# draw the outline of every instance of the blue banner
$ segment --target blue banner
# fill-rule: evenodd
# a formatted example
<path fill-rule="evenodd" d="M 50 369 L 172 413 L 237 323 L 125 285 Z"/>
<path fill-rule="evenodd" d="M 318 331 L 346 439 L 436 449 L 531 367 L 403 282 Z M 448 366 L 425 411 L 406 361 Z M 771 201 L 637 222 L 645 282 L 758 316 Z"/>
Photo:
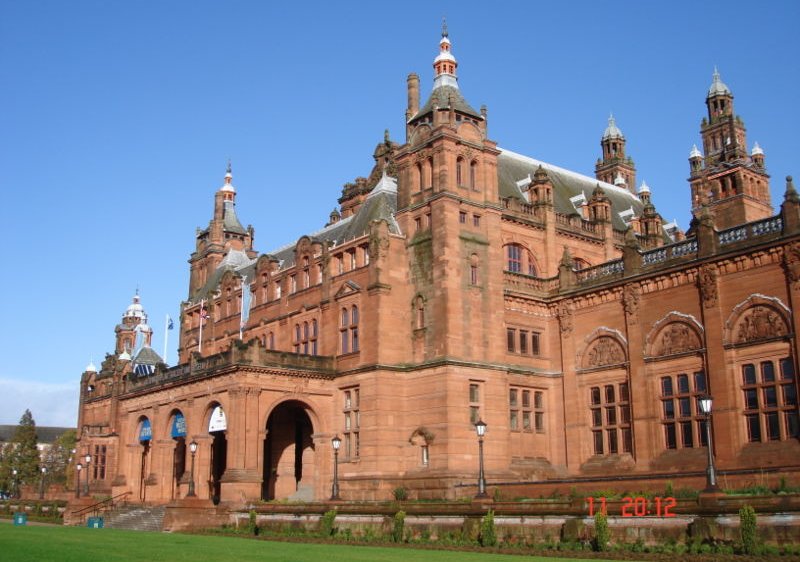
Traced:
<path fill-rule="evenodd" d="M 186 424 L 185 419 L 182 413 L 177 413 L 173 418 L 171 433 L 172 438 L 178 438 L 186 436 Z"/>
<path fill-rule="evenodd" d="M 150 441 L 152 438 L 152 431 L 151 424 L 149 419 L 144 419 L 141 423 L 139 435 L 139 441 L 141 442 Z"/>

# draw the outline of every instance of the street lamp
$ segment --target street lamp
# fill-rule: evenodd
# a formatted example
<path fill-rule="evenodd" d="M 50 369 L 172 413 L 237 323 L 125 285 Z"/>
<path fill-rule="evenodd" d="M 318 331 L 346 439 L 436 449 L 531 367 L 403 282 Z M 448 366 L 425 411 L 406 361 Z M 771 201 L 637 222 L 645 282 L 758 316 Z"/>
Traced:
<path fill-rule="evenodd" d="M 479 465 L 478 488 L 478 492 L 475 498 L 487 498 L 488 496 L 486 492 L 486 483 L 484 470 L 483 447 L 484 436 L 488 425 L 480 419 L 475 425 L 476 432 L 478 437 L 479 449 Z"/>
<path fill-rule="evenodd" d="M 188 490 L 187 497 L 195 497 L 195 482 L 194 478 L 195 462 L 195 456 L 198 446 L 198 445 L 194 440 L 189 444 L 189 448 L 191 453 L 191 463 L 190 478 Z"/>
<path fill-rule="evenodd" d="M 91 454 L 87 453 L 84 457 L 86 471 L 86 475 L 84 493 L 85 497 L 89 495 L 89 466 L 91 462 L 92 458 Z"/>
<path fill-rule="evenodd" d="M 17 478 L 18 472 L 16 468 L 15 468 L 13 469 L 12 470 L 12 477 L 13 475 L 12 484 L 13 482 L 12 491 L 12 497 L 15 497 L 14 498 L 18 497 L 18 483 Z"/>
<path fill-rule="evenodd" d="M 334 453 L 333 481 L 332 485 L 331 500 L 339 500 L 340 498 L 339 494 L 338 471 L 338 451 L 341 445 L 341 440 L 338 435 L 331 439 L 331 443 Z"/>
<path fill-rule="evenodd" d="M 40 499 L 44 499 L 44 484 L 46 476 L 47 471 L 47 467 L 42 465 L 41 470 L 40 491 L 39 495 Z"/>
<path fill-rule="evenodd" d="M 714 463 L 714 458 L 712 442 L 711 419 L 713 397 L 707 395 L 700 398 L 698 402 L 701 411 L 705 418 L 706 443 L 708 451 L 707 482 L 705 492 L 715 492 L 719 491 Z"/>
<path fill-rule="evenodd" d="M 80 498 L 80 475 L 82 468 L 83 470 L 83 466 L 81 463 L 77 463 L 75 469 L 76 467 L 76 491 L 75 489 L 76 494 L 76 498 Z"/>

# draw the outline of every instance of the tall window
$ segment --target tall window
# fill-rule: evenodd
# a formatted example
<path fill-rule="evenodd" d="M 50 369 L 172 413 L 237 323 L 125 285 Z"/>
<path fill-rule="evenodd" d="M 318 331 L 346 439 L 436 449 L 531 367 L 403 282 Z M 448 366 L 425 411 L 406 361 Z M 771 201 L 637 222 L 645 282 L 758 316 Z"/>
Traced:
<path fill-rule="evenodd" d="M 472 254 L 470 258 L 470 285 L 475 286 L 479 285 L 480 280 L 479 273 L 479 258 L 476 254 Z"/>
<path fill-rule="evenodd" d="M 358 457 L 360 445 L 359 431 L 360 425 L 360 391 L 359 387 L 353 387 L 344 390 L 343 395 L 344 400 L 343 409 L 344 422 L 343 441 L 344 448 L 343 455 L 346 458 Z"/>
<path fill-rule="evenodd" d="M 360 348 L 359 339 L 359 308 L 354 304 L 350 309 L 343 308 L 341 312 L 340 332 L 341 348 L 341 353 L 344 354 L 354 352 L 358 352 Z"/>
<path fill-rule="evenodd" d="M 474 425 L 476 423 L 481 419 L 481 414 L 480 410 L 481 402 L 480 398 L 481 396 L 481 386 L 479 382 L 471 382 L 469 385 L 469 405 L 470 423 Z"/>
<path fill-rule="evenodd" d="M 297 292 L 297 276 L 293 273 L 290 277 L 290 293 L 294 293 Z"/>
<path fill-rule="evenodd" d="M 590 408 L 592 424 L 592 432 L 595 455 L 626 453 L 632 452 L 632 436 L 630 422 L 629 389 L 627 383 L 590 387 Z"/>
<path fill-rule="evenodd" d="M 420 329 L 425 327 L 425 314 L 424 299 L 419 295 L 415 300 L 415 328 Z"/>
<path fill-rule="evenodd" d="M 748 439 L 752 442 L 785 440 L 800 437 L 800 424 L 798 418 L 798 406 L 796 380 L 793 359 L 788 357 L 778 360 L 766 360 L 757 364 L 749 363 L 742 366 L 742 391 L 744 395 L 745 415 L 748 431 Z"/>
<path fill-rule="evenodd" d="M 507 246 L 507 271 L 515 273 L 520 273 L 522 270 L 522 247 L 517 244 L 511 244 Z"/>
<path fill-rule="evenodd" d="M 540 356 L 540 333 L 523 329 L 507 328 L 507 351 L 511 353 L 518 353 L 524 355 Z"/>
<path fill-rule="evenodd" d="M 275 333 L 271 332 L 267 335 L 266 341 L 266 345 L 267 349 L 272 350 L 276 349 L 275 348 L 275 341 L 274 334 Z"/>
<path fill-rule="evenodd" d="M 665 448 L 670 449 L 700 447 L 706 445 L 705 419 L 699 407 L 699 398 L 707 393 L 706 377 L 703 371 L 698 371 L 690 375 L 685 373 L 674 376 L 666 376 L 661 378 L 662 421 L 664 429 Z"/>
<path fill-rule="evenodd" d="M 93 478 L 95 480 L 104 480 L 106 472 L 106 459 L 107 445 L 95 445 L 94 447 L 93 470 L 94 471 Z"/>
<path fill-rule="evenodd" d="M 300 353 L 302 337 L 301 326 L 297 323 L 294 328 L 294 332 L 293 351 L 294 353 L 298 354 Z"/>
<path fill-rule="evenodd" d="M 310 354 L 314 356 L 318 356 L 318 324 L 315 318 L 311 323 L 310 344 Z"/>
<path fill-rule="evenodd" d="M 477 161 L 473 160 L 470 164 L 470 172 L 469 185 L 473 190 L 477 189 Z"/>
<path fill-rule="evenodd" d="M 464 186 L 463 179 L 463 173 L 464 161 L 463 157 L 458 157 L 456 167 L 456 182 L 457 186 Z"/>

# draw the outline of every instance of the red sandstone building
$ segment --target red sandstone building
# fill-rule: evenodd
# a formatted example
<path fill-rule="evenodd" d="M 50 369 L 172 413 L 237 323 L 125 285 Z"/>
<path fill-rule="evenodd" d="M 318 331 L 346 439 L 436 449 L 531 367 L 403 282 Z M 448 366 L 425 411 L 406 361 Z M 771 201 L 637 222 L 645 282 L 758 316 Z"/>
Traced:
<path fill-rule="evenodd" d="M 714 394 L 714 447 L 719 470 L 734 475 L 798 470 L 797 344 L 793 301 L 800 293 L 800 200 L 789 179 L 780 212 L 773 213 L 763 151 L 756 145 L 748 152 L 744 124 L 734 112 L 732 93 L 715 71 L 701 128 L 703 152 L 693 147 L 688 163 L 693 220 L 687 234 L 661 219 L 625 150 L 625 138 L 612 117 L 602 138 L 594 179 L 501 148 L 489 137 L 486 109 L 474 110 L 460 92 L 447 33 L 441 39 L 432 92 L 422 106 L 418 76 L 409 75 L 405 143 L 385 139 L 376 147 L 371 175 L 346 186 L 325 227 L 271 253 L 256 252 L 253 229 L 239 223 L 230 169 L 215 196 L 213 218 L 198 234 L 190 262 L 190 285 L 180 321 L 179 365 L 168 369 L 150 346 L 151 331 L 137 295 L 116 329 L 116 345 L 97 371 L 92 365 L 82 376 L 79 422 L 80 448 L 91 453 L 90 486 L 95 493 L 131 493 L 140 500 L 159 502 L 186 497 L 190 476 L 189 442 L 196 442 L 195 475 L 197 496 L 235 504 L 261 499 L 324 499 L 329 497 L 333 468 L 332 436 L 342 437 L 338 468 L 343 499 L 386 499 L 400 485 L 414 498 L 471 495 L 479 461 L 474 422 L 488 423 L 485 456 L 488 484 L 574 481 L 611 475 L 634 479 L 702 475 L 706 465 L 706 439 L 697 397 Z"/>

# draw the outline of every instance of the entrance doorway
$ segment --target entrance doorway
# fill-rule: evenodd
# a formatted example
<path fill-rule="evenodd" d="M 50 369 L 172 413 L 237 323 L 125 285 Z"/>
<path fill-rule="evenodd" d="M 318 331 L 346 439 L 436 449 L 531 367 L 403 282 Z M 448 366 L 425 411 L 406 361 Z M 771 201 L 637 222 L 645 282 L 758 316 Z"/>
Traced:
<path fill-rule="evenodd" d="M 209 495 L 215 506 L 219 503 L 221 498 L 222 478 L 227 466 L 227 441 L 226 437 L 227 423 L 227 418 L 222 406 L 218 405 L 211 412 L 208 429 L 209 433 L 212 437 L 211 450 L 209 486 Z"/>
<path fill-rule="evenodd" d="M 263 500 L 282 499 L 309 501 L 314 500 L 316 480 L 314 443 L 312 438 L 313 427 L 305 404 L 297 401 L 291 401 L 280 404 L 270 415 L 267 422 L 267 435 L 264 442 L 262 497 Z"/>

